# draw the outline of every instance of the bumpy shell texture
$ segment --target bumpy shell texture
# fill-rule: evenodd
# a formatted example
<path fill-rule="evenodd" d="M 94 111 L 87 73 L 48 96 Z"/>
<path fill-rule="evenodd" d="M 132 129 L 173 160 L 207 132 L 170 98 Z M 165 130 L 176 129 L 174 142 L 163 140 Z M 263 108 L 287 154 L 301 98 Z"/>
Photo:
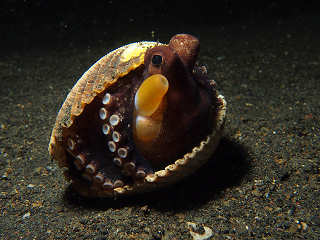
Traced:
<path fill-rule="evenodd" d="M 217 146 L 222 133 L 226 110 L 226 103 L 223 96 L 216 91 L 216 85 L 214 81 L 208 79 L 206 69 L 196 64 L 196 59 L 199 49 L 199 41 L 193 36 L 186 34 L 178 34 L 171 39 L 168 45 L 155 42 L 137 42 L 118 48 L 100 59 L 81 77 L 69 93 L 58 114 L 51 136 L 49 147 L 49 152 L 52 157 L 64 171 L 65 175 L 72 183 L 74 189 L 83 196 L 92 197 L 118 197 L 153 190 L 173 183 L 195 171 L 207 161 L 213 153 Z"/>

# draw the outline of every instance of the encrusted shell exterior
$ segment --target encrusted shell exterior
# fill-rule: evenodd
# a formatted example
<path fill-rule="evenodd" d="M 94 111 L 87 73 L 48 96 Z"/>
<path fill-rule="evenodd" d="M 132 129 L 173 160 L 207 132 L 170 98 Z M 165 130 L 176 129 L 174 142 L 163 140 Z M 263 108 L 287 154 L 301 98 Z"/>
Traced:
<path fill-rule="evenodd" d="M 86 105 L 90 104 L 97 95 L 116 83 L 118 79 L 133 71 L 143 64 L 146 50 L 160 44 L 156 42 L 139 42 L 124 46 L 113 51 L 103 57 L 92 66 L 79 80 L 68 95 L 58 114 L 49 145 L 49 152 L 52 157 L 57 160 L 60 167 L 68 170 L 67 153 L 63 144 L 64 141 L 62 131 L 72 126 L 74 119 L 82 113 Z M 181 158 L 174 161 L 164 169 L 155 172 L 146 176 L 143 181 L 135 182 L 131 185 L 126 185 L 112 189 L 112 191 L 98 191 L 87 186 L 83 186 L 80 182 L 74 180 L 73 186 L 81 195 L 92 197 L 114 197 L 124 195 L 128 195 L 140 192 L 150 191 L 156 187 L 164 186 L 175 182 L 194 171 L 205 163 L 215 150 L 221 137 L 225 118 L 226 108 L 226 102 L 223 96 L 216 93 L 216 95 L 212 96 L 217 103 L 216 116 L 213 123 L 213 128 L 212 132 L 188 153 Z"/>

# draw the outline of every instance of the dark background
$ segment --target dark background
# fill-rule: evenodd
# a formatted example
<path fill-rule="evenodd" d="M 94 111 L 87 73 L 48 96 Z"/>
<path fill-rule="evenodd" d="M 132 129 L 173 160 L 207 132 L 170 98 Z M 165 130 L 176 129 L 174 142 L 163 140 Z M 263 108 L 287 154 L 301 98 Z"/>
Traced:
<path fill-rule="evenodd" d="M 0 239 L 120 239 L 149 240 L 192 239 L 191 230 L 203 234 L 205 226 L 212 229 L 212 239 L 320 239 L 320 138 L 320 104 L 320 11 L 316 1 L 249 1 L 245 0 L 221 1 L 115 1 L 44 1 L 0 0 Z M 169 188 L 124 199 L 88 199 L 80 197 L 72 189 L 55 162 L 50 160 L 47 149 L 52 128 L 58 111 L 69 91 L 83 73 L 99 59 L 111 50 L 132 42 L 150 40 L 166 43 L 175 33 L 190 33 L 200 38 L 201 48 L 198 60 L 207 67 L 209 77 L 217 82 L 217 88 L 227 101 L 227 115 L 224 135 L 216 152 L 203 167 L 187 178 Z M 199 228 L 191 229 L 189 222 L 196 224 Z"/>
<path fill-rule="evenodd" d="M 66 1 L 33 1 L 7 0 L 0 3 L 1 28 L 0 33 L 2 51 L 10 51 L 51 44 L 55 46 L 64 45 L 66 40 L 76 44 L 96 44 L 97 39 L 101 41 L 108 41 L 118 35 L 131 36 L 140 35 L 144 33 L 151 35 L 150 31 L 154 31 L 154 40 L 158 40 L 178 32 L 186 32 L 197 33 L 197 29 L 201 30 L 227 24 L 270 24 L 290 18 L 298 20 L 303 16 L 316 16 L 319 12 L 316 1 L 251 1 L 247 0 L 241 1 L 230 0 L 210 1 L 175 1 L 169 0 L 147 1 L 78 1 L 74 0 Z M 136 37 L 139 41 L 142 37 Z"/>

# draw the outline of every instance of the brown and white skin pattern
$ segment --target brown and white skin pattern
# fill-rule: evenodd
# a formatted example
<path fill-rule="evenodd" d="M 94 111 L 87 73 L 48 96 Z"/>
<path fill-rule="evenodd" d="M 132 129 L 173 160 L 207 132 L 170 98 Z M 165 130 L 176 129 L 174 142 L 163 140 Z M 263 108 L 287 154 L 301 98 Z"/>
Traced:
<path fill-rule="evenodd" d="M 206 162 L 215 150 L 221 136 L 225 119 L 226 103 L 223 97 L 216 90 L 214 81 L 208 79 L 206 69 L 195 64 L 199 50 L 199 42 L 197 38 L 187 34 L 178 34 L 171 39 L 168 45 L 152 42 L 140 42 L 127 45 L 113 51 L 102 58 L 89 69 L 79 80 L 68 95 L 58 114 L 49 145 L 49 153 L 64 170 L 66 177 L 71 180 L 74 189 L 82 195 L 89 197 L 115 197 L 147 191 L 173 183 L 193 172 Z M 138 120 L 140 115 L 135 98 L 144 81 L 153 76 L 162 76 L 167 82 L 168 88 L 154 113 L 146 119 L 153 133 L 151 137 L 142 138 L 140 132 L 144 130 L 144 121 L 139 129 Z"/>

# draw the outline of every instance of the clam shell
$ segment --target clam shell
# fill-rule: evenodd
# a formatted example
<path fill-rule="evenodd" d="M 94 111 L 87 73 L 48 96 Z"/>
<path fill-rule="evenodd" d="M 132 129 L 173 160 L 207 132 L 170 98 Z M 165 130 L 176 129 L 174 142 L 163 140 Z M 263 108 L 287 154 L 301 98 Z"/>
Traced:
<path fill-rule="evenodd" d="M 68 178 L 68 172 L 67 151 L 65 145 L 66 140 L 63 135 L 63 129 L 67 129 L 71 127 L 77 117 L 81 115 L 85 107 L 93 101 L 96 96 L 115 84 L 117 84 L 118 79 L 135 70 L 144 63 L 144 56 L 147 49 L 162 44 L 155 42 L 148 42 L 144 41 L 130 44 L 119 48 L 111 52 L 99 60 L 86 72 L 81 77 L 69 93 L 58 114 L 51 136 L 49 146 L 49 152 L 51 157 L 55 159 L 60 167 L 66 169 L 65 174 Z M 114 197 L 133 194 L 141 192 L 150 191 L 156 188 L 171 184 L 188 175 L 193 172 L 205 163 L 214 152 L 219 142 L 222 132 L 225 119 L 226 109 L 226 102 L 223 96 L 217 93 L 212 96 L 217 104 L 215 111 L 215 115 L 212 132 L 201 141 L 198 145 L 193 148 L 191 152 L 187 153 L 181 158 L 174 161 L 163 169 L 157 171 L 152 174 L 147 174 L 145 178 L 140 181 L 135 181 L 130 185 L 126 184 L 107 191 L 100 188 L 93 188 L 82 184 L 82 182 L 70 178 L 74 188 L 82 195 L 90 197 Z"/>

